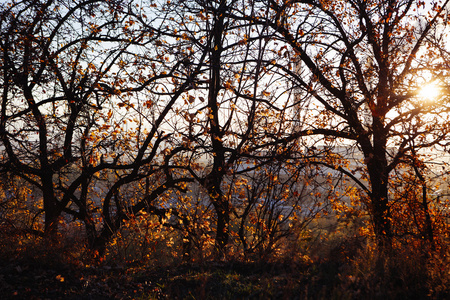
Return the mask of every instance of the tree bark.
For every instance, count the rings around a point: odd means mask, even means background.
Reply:
[[[58,232],[58,223],[61,209],[58,206],[57,201],[55,197],[53,189],[52,174],[51,172],[45,172],[41,177],[42,184],[43,200],[45,216],[44,225],[44,235],[50,238],[55,238]]]
[[[229,236],[228,228],[230,220],[229,203],[224,197],[220,187],[223,180],[225,164],[225,151],[222,140],[223,134],[220,124],[219,115],[219,106],[217,102],[218,95],[221,88],[221,57],[223,49],[222,41],[224,32],[224,11],[227,7],[226,1],[222,0],[218,8],[214,13],[216,16],[214,26],[212,30],[211,57],[210,64],[211,68],[210,83],[208,94],[209,122],[210,128],[210,137],[212,145],[212,149],[214,156],[212,169],[205,181],[205,184],[217,215],[217,229],[215,241],[217,253],[220,257],[225,254],[225,248],[228,242]]]
[[[372,218],[377,244],[381,253],[389,253],[392,249],[392,234],[391,215],[389,206],[388,189],[389,172],[388,168],[388,164],[386,156],[386,130],[384,126],[384,117],[376,116],[376,112],[373,112],[373,144],[372,151],[368,153],[365,153],[366,159],[366,163],[371,183],[371,202]]]

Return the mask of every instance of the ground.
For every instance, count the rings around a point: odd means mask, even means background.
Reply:
[[[50,266],[46,268],[40,264],[19,264],[12,262],[0,268],[0,293],[3,299],[244,299],[287,299],[303,299],[305,295],[301,288],[302,282],[292,276],[292,266],[277,264],[264,264],[232,262],[212,262],[197,264],[181,264],[177,266],[158,267],[144,266],[111,267],[105,266],[71,268]]]

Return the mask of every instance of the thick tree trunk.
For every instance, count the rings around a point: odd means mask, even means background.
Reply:
[[[84,220],[86,233],[86,237],[88,245],[89,248],[92,249],[94,245],[97,235],[97,233],[94,222],[93,221],[91,216],[87,216]]]
[[[391,215],[389,203],[388,192],[389,177],[388,164],[386,157],[386,134],[383,122],[383,118],[375,116],[373,120],[373,148],[372,152],[366,154],[367,166],[370,178],[372,191],[371,194],[371,203],[372,217],[378,248],[381,253],[388,254],[392,249],[392,240],[393,236],[392,232]]]
[[[228,202],[221,197],[223,199],[216,199],[214,204],[217,216],[217,229],[215,241],[217,253],[221,258],[225,253],[225,248],[228,243],[229,239],[229,234],[230,212]]]
[[[390,218],[391,218],[389,209],[387,196],[380,194],[384,193],[384,188],[382,188],[381,193],[375,192],[372,196],[372,212],[374,228],[378,249],[381,251],[379,252],[388,254],[392,249],[392,226]]]
[[[54,194],[53,187],[52,176],[51,171],[41,177],[42,183],[43,200],[45,217],[44,222],[44,236],[51,238],[56,238],[58,231],[58,221],[61,211],[58,206],[57,201]]]

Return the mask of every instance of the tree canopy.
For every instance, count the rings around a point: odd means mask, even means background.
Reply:
[[[14,1],[2,4],[0,12],[0,81],[2,89],[0,111],[0,171],[2,175],[3,203],[22,202],[35,205],[33,220],[26,229],[53,239],[65,224],[79,223],[84,229],[89,247],[101,255],[118,231],[139,219],[154,220],[160,233],[163,228],[178,233],[184,254],[213,245],[215,256],[225,257],[228,253],[266,254],[281,246],[284,237],[302,230],[318,215],[356,211],[369,216],[379,250],[388,254],[396,242],[406,236],[415,237],[435,249],[442,195],[434,196],[435,178],[445,175],[447,162],[441,159],[442,171],[430,163],[432,153],[447,153],[449,137],[449,63],[447,1],[386,0],[380,1],[353,0],[175,1],[89,1]],[[432,83],[437,92],[432,100],[423,95],[421,88]],[[26,197],[18,199],[19,189],[27,186]]]

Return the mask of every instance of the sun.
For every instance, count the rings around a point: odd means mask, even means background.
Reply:
[[[421,87],[418,94],[419,97],[427,101],[431,101],[436,100],[439,96],[441,91],[440,90],[438,86],[434,83],[428,83]]]

